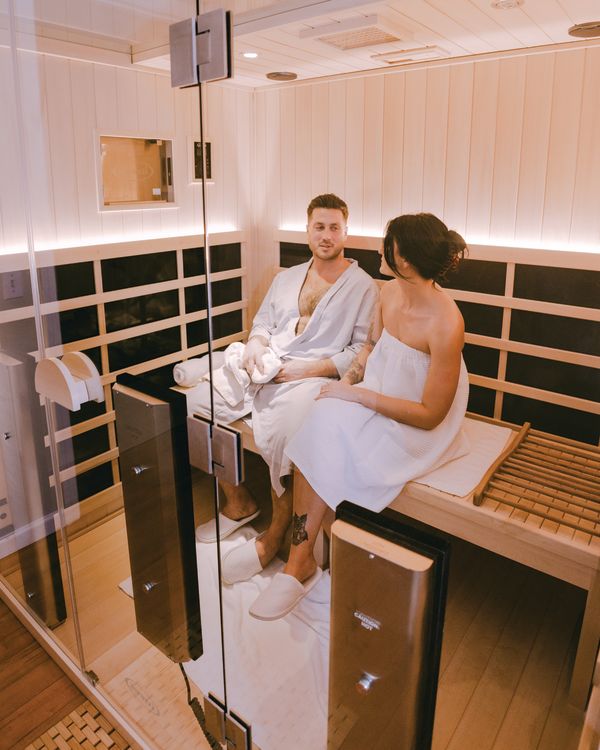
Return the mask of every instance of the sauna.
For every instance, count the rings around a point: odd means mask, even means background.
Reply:
[[[228,747],[249,750],[465,750],[598,750],[600,739],[600,108],[600,7],[590,0],[393,0],[369,3],[358,0],[215,0],[0,0],[0,450],[0,596],[80,689],[113,721],[132,748],[151,750]],[[214,411],[216,374],[232,344],[245,343],[274,278],[310,260],[306,208],[313,197],[333,192],[349,206],[344,255],[381,286],[380,254],[388,220],[403,214],[432,213],[467,240],[468,254],[442,285],[463,316],[469,389],[463,454],[408,483],[381,513],[366,512],[345,498],[329,535],[321,533],[315,547],[324,575],[285,617],[267,623],[248,615],[253,601],[285,564],[292,530],[271,564],[248,580],[230,585],[222,582],[225,555],[269,528],[272,511],[270,476],[249,410],[225,420]],[[244,481],[261,513],[225,538],[198,542],[196,528],[218,519],[224,484]],[[203,372],[182,385],[173,374],[202,361]]]

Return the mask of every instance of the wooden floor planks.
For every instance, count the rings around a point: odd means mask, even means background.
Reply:
[[[20,750],[83,701],[84,697],[29,633],[18,621],[4,603],[0,601],[0,707],[0,750]]]
[[[456,539],[452,541],[452,555],[433,746],[433,750],[576,750],[584,715],[567,704],[567,693],[580,617],[586,592]],[[124,707],[126,714],[134,720],[140,709],[126,687],[132,679],[151,693],[152,703],[166,707],[164,726],[150,728],[162,743],[156,747],[180,750],[186,741],[202,747],[203,738],[186,704],[180,676],[172,665],[135,632],[132,601],[118,590],[117,583],[129,574],[122,517],[117,517],[90,533],[90,540],[80,539],[72,554],[77,587],[85,592],[79,603],[86,651],[95,658],[89,663],[100,676],[101,686]],[[4,623],[12,643],[26,642],[0,610],[0,628]],[[39,676],[37,657],[27,652],[24,657],[30,673]],[[102,607],[111,612],[111,622],[103,628]],[[3,746],[3,726],[0,722],[0,750],[15,749],[20,746]],[[0,658],[6,663],[6,640],[0,641]],[[14,679],[14,666],[5,670],[6,679]],[[57,630],[69,639],[71,635],[64,626]],[[311,748],[288,748],[284,750],[318,750]]]

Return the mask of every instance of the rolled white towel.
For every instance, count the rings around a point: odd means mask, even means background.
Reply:
[[[263,373],[261,373],[256,366],[254,369],[251,378],[254,383],[260,384],[269,382],[279,371],[282,365],[281,359],[269,347],[262,357]]]
[[[208,357],[204,357],[191,359],[174,365],[173,375],[175,382],[179,385],[185,387],[190,387],[195,385],[207,375],[209,367]]]

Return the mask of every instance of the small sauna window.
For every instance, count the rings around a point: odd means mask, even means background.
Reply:
[[[102,182],[102,203],[104,207],[125,207],[133,204],[174,202],[173,177],[172,142],[164,139],[140,138],[113,136],[100,136],[100,151]]]

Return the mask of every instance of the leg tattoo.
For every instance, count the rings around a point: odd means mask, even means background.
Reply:
[[[293,545],[298,545],[307,540],[308,540],[308,535],[305,529],[307,518],[307,513],[300,516],[295,513],[293,515],[293,522],[292,539],[291,541]]]

